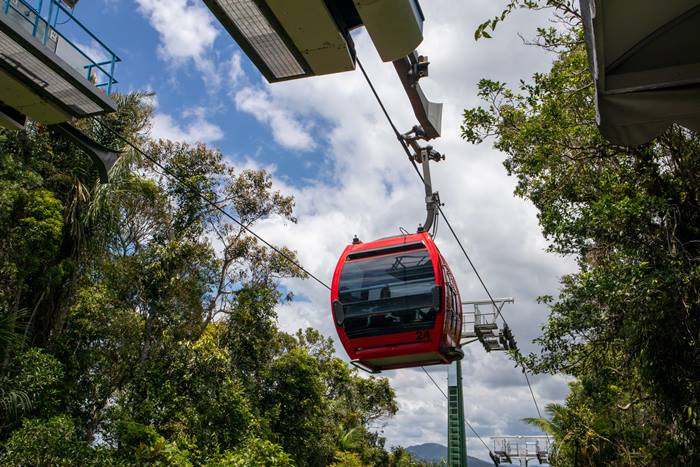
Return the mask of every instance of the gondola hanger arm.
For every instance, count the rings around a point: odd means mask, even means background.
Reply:
[[[442,103],[436,103],[429,101],[423,92],[418,81],[422,78],[428,76],[429,60],[424,56],[418,55],[417,51],[413,51],[408,55],[392,62],[411,104],[415,115],[423,129],[423,139],[428,140],[439,137],[441,133],[442,107]]]
[[[422,127],[417,125],[410,131],[400,136],[406,144],[412,149],[413,153],[409,157],[413,164],[421,164],[422,168],[422,178],[425,188],[426,218],[425,222],[419,227],[419,230],[430,231],[439,212],[438,207],[441,205],[438,193],[433,191],[430,169],[430,161],[438,162],[445,159],[445,156],[441,154],[431,146],[421,146],[418,141],[426,138],[426,134]]]

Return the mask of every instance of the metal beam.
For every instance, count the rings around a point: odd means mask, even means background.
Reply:
[[[438,138],[441,134],[442,108],[443,104],[429,101],[423,92],[418,82],[419,79],[428,75],[428,67],[429,63],[425,57],[419,56],[415,50],[406,57],[393,61],[394,66],[408,97],[417,119],[424,132],[424,139],[427,140]]]
[[[493,304],[493,302],[500,303],[514,303],[514,299],[511,297],[507,297],[509,298],[496,298],[492,301],[493,300],[488,300],[464,301],[463,300],[462,305],[484,305]]]
[[[108,174],[122,152],[113,150],[102,145],[94,140],[90,137],[67,122],[49,126],[54,129],[69,139],[91,157],[95,164],[100,176],[102,183],[109,183]]]

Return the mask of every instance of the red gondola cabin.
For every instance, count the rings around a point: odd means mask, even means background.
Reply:
[[[331,298],[333,318],[341,341],[354,364],[372,372],[393,369],[448,363],[463,358],[460,343],[462,320],[462,310],[460,297],[453,275],[428,232],[420,232],[416,234],[391,237],[367,243],[356,241],[346,247],[337,264],[332,283]]]

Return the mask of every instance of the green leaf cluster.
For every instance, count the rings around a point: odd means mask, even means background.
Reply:
[[[534,422],[557,429],[558,465],[677,465],[693,463],[700,445],[697,411],[700,398],[700,287],[700,139],[695,132],[675,126],[653,141],[637,147],[621,147],[607,142],[596,129],[594,93],[578,11],[572,2],[537,1],[513,2],[524,8],[551,10],[555,27],[540,28],[531,43],[552,53],[552,66],[547,72],[537,73],[514,88],[486,78],[478,84],[483,106],[465,110],[462,134],[467,141],[478,144],[488,139],[505,155],[504,167],[517,181],[516,194],[531,201],[538,210],[538,219],[552,251],[575,258],[579,271],[562,278],[559,297],[541,297],[550,308],[550,317],[537,341],[542,352],[520,357],[534,372],[564,372],[577,378],[565,406],[551,406],[552,419]]]
[[[26,131],[0,132],[0,465],[48,465],[311,466],[332,464],[339,452],[360,465],[388,465],[391,459],[378,432],[385,420],[397,411],[395,396],[386,379],[362,377],[336,356],[331,340],[310,329],[291,335],[278,331],[276,306],[293,298],[279,286],[282,279],[306,275],[284,258],[297,256],[282,245],[272,251],[245,229],[273,215],[293,223],[294,200],[274,189],[271,176],[263,170],[236,170],[219,152],[207,147],[148,138],[152,114],[149,96],[138,93],[116,97],[120,110],[102,120],[148,151],[157,164],[127,146],[94,120],[77,123],[102,144],[124,150],[105,186],[88,159],[69,143],[43,126],[30,123]],[[216,200],[244,225],[235,224],[205,201]],[[171,173],[187,181],[187,188],[166,175]],[[193,186],[205,197],[193,195]]]

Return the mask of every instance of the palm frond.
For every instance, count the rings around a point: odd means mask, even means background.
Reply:
[[[0,420],[15,419],[22,413],[31,409],[32,404],[30,399],[26,392],[15,390],[6,390],[0,388]]]
[[[28,314],[26,310],[21,309],[16,311],[8,311],[0,310],[0,351],[5,352],[12,347],[21,345],[24,334],[24,329],[27,324],[25,320]]]
[[[535,426],[544,432],[554,437],[556,433],[556,429],[553,425],[551,421],[545,418],[540,418],[534,417],[536,418],[526,418],[522,420],[531,425]]]

